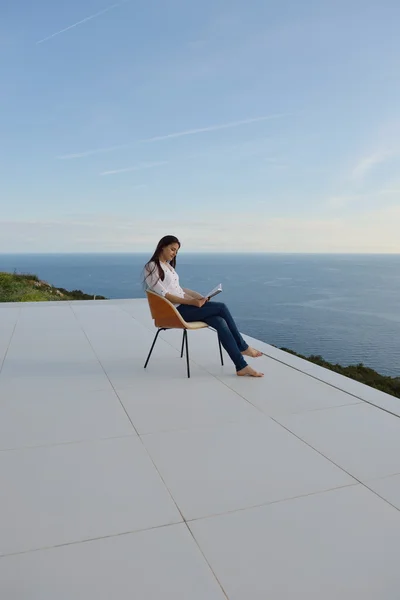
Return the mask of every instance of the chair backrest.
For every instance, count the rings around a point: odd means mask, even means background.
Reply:
[[[150,309],[150,311],[156,327],[161,328],[171,328],[186,329],[186,323],[172,303],[168,300],[152,291],[147,290],[146,293]]]

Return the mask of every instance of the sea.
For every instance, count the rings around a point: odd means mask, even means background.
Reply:
[[[183,286],[205,294],[221,282],[224,291],[218,298],[229,306],[242,332],[278,347],[285,347],[305,355],[321,355],[328,361],[345,365],[362,363],[385,375],[400,377],[400,255],[232,254],[196,254],[182,253],[178,258],[177,269]],[[89,294],[105,296],[110,299],[143,298],[142,269],[149,256],[142,254],[115,254],[0,254],[0,271],[36,274],[53,285],[71,290],[79,289]]]

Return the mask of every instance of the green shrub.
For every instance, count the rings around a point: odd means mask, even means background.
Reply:
[[[22,302],[40,302],[52,300],[57,300],[57,298],[52,297],[51,294],[46,294],[45,292],[38,290],[27,290],[21,297],[19,301]]]
[[[25,273],[21,274],[0,272],[0,302],[35,302],[77,300],[93,300],[93,296],[84,293],[80,290],[74,290],[70,292],[62,288],[55,288],[40,280],[36,275]],[[96,299],[107,299],[103,296],[96,296]]]
[[[388,376],[381,375],[374,370],[360,363],[356,365],[343,366],[339,364],[332,364],[325,360],[320,356],[312,355],[308,357],[299,354],[287,348],[280,348],[284,351],[342,375],[396,397],[400,398],[400,378],[395,378]]]

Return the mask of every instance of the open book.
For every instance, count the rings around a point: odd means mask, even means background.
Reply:
[[[209,298],[210,299],[215,296],[222,292],[222,284],[220,284],[217,286],[207,294],[206,293],[205,298]]]

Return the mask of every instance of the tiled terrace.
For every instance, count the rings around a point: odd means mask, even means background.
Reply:
[[[187,380],[184,361],[179,358],[181,335],[175,331],[165,333],[158,343],[147,371],[142,366],[155,333],[145,300],[0,305],[0,600],[351,600],[398,600],[400,594],[400,401],[258,342],[265,355],[255,363],[266,373],[263,380],[238,379],[228,359],[221,368],[215,334],[210,331],[189,332],[192,378]]]

